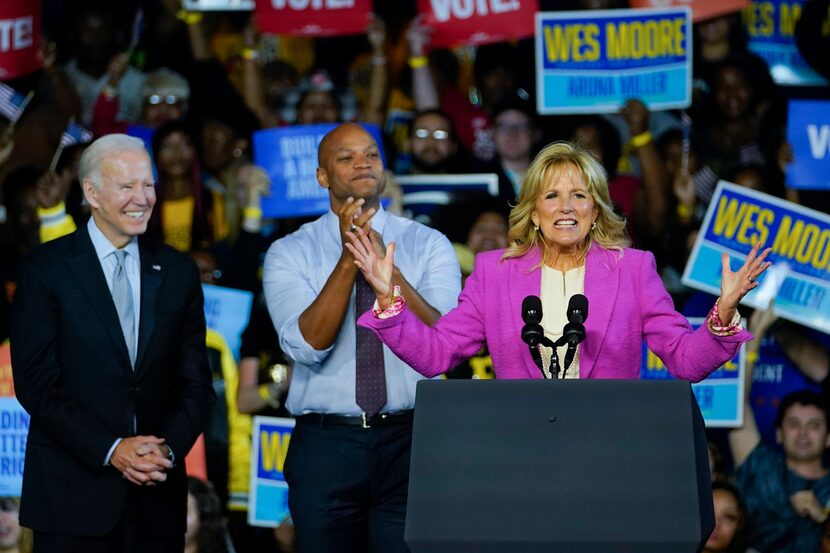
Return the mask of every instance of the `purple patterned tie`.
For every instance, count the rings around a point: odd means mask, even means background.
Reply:
[[[385,406],[387,399],[383,352],[383,345],[371,330],[356,325],[356,400],[359,407],[369,416],[376,414]],[[355,285],[356,293],[356,313],[357,317],[372,308],[376,295],[361,273],[358,272]]]

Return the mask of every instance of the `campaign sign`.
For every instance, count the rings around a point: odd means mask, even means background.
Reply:
[[[749,5],[749,0],[630,0],[629,4],[631,8],[657,8],[689,6],[692,11],[693,22],[698,22],[743,10]]]
[[[528,37],[532,35],[534,30],[534,15],[538,10],[538,0],[418,0],[418,12],[423,15],[424,23],[432,29],[431,46],[441,48],[499,42]]]
[[[264,32],[273,34],[299,36],[328,36],[358,34],[364,34],[372,16],[372,0],[257,0],[255,8],[255,13],[259,27]]]
[[[41,2],[34,2],[30,0],[7,0],[0,3],[0,80],[10,80],[31,73],[40,69],[42,62],[39,49],[41,36]]]
[[[241,336],[248,324],[254,295],[248,291],[228,288],[212,285],[203,284],[204,300],[204,308],[207,326],[221,334],[237,361],[239,360],[241,341]]]
[[[830,100],[790,100],[788,108],[787,141],[791,144],[795,161],[787,167],[787,183],[791,188],[804,189],[819,189],[830,190]]]
[[[705,380],[691,385],[707,427],[723,427],[736,428],[743,425],[744,386],[745,374],[745,345],[741,345],[736,356],[709,375]],[[658,356],[649,349],[644,341],[640,379],[674,379]],[[705,318],[688,318],[691,325],[695,330],[705,323]]]
[[[771,300],[775,298],[774,309],[778,316],[830,334],[830,216],[789,202],[724,181],[720,181],[712,199],[683,275],[682,281],[685,285],[717,295],[720,293],[721,255],[725,251],[729,256],[732,269],[737,270],[754,244],[758,242],[773,249],[767,259],[774,264],[759,278],[760,285],[746,295],[742,302],[754,308],[766,308]]]
[[[744,14],[749,49],[765,61],[775,82],[784,85],[827,85],[827,81],[812,68],[801,55],[795,42],[794,33],[796,24],[801,15],[804,0],[753,0]]]
[[[30,417],[16,399],[13,383],[9,341],[7,340],[0,345],[0,497],[18,497],[21,493],[27,436],[30,422]]]
[[[537,111],[541,114],[589,113],[611,113],[619,111],[627,99],[639,98],[652,110],[687,108],[691,103],[691,86],[692,36],[691,11],[687,8],[612,10],[537,13],[536,19]]]
[[[252,458],[250,478],[248,514],[248,523],[253,526],[276,527],[289,515],[288,504],[288,486],[284,479],[283,470],[291,436],[295,423],[294,419],[256,416],[253,419],[252,444]]]
[[[182,0],[182,6],[184,10],[191,11],[253,11],[255,2],[253,0]]]
[[[411,175],[395,177],[403,191],[403,208],[404,216],[428,225],[431,224],[431,217],[437,206],[449,204],[454,198],[454,194],[476,192],[486,192],[494,196],[498,195],[498,175],[490,173],[480,174],[436,175]]]
[[[255,132],[253,136],[254,162],[259,166],[265,169],[271,180],[270,194],[263,197],[261,207],[265,218],[297,217],[319,215],[329,211],[329,192],[317,182],[316,170],[318,166],[317,149],[322,138],[338,124],[333,124],[301,125],[268,129]],[[375,138],[383,158],[381,131],[377,125],[363,124],[362,126]]]

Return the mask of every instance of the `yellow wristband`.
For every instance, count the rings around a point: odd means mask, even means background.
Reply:
[[[258,395],[264,400],[270,402],[272,398],[270,386],[267,384],[263,384],[258,386]]]
[[[56,205],[52,207],[48,208],[44,208],[40,207],[37,208],[37,214],[41,219],[63,214],[66,208],[65,203],[62,201]]]
[[[243,210],[243,217],[247,219],[258,219],[262,217],[262,212],[261,208],[253,207],[245,207]]]
[[[245,48],[242,52],[242,58],[245,60],[254,61],[258,59],[259,54],[257,50],[252,48]]]
[[[653,136],[650,131],[646,131],[642,133],[631,137],[630,144],[635,148],[639,148],[653,141]]]
[[[183,10],[179,10],[176,15],[177,18],[183,22],[188,25],[193,25],[197,24],[201,22],[203,18],[203,14],[200,12],[195,12]]]
[[[422,55],[420,56],[410,57],[408,61],[408,65],[413,69],[417,69],[426,66],[428,63],[428,58]]]
[[[679,217],[683,220],[690,220],[694,214],[694,207],[687,206],[686,204],[680,203],[677,206],[677,213]]]
[[[755,351],[750,351],[746,353],[746,361],[753,364],[758,361],[759,356],[759,352]]]

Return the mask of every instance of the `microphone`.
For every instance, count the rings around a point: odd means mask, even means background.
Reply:
[[[538,346],[545,338],[543,329],[541,325],[542,315],[542,306],[540,298],[537,296],[531,295],[524,298],[522,305],[522,318],[525,324],[521,330],[521,337],[524,342],[528,344],[531,356],[535,363],[542,371],[543,377],[547,377],[542,369],[542,361]]]
[[[584,323],[587,318],[588,310],[588,300],[583,294],[575,294],[570,298],[567,310],[567,317],[569,322],[564,326],[562,340],[566,341],[568,345],[564,360],[564,365],[566,371],[572,362],[576,352],[577,345],[585,339],[585,332]]]

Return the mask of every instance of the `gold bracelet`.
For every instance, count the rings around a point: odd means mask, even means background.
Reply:
[[[410,57],[408,61],[408,65],[413,69],[418,69],[427,65],[428,63],[428,58],[423,55],[420,56]]]
[[[647,131],[631,137],[629,143],[635,148],[639,148],[653,141],[653,136],[651,132],[647,130]]]

